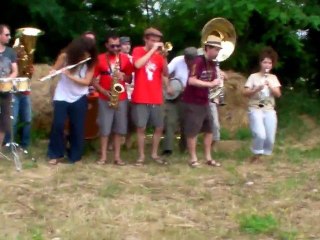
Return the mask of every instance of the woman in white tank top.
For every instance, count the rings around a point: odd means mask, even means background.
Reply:
[[[64,71],[61,75],[55,91],[53,99],[54,113],[49,142],[48,151],[49,164],[55,165],[59,162],[59,158],[63,158],[66,151],[65,144],[64,130],[66,121],[68,118],[70,131],[68,141],[69,139],[70,146],[67,150],[67,157],[71,163],[75,163],[81,159],[84,142],[84,124],[87,107],[87,99],[88,87],[91,83],[94,71],[94,67],[97,57],[97,52],[94,40],[86,37],[81,37],[74,40],[62,51],[53,67],[53,71],[58,70],[66,66],[72,65],[76,64],[85,59],[89,58],[91,59],[69,70]]]

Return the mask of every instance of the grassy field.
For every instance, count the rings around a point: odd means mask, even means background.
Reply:
[[[292,112],[279,111],[279,129],[276,148],[273,156],[266,158],[261,163],[253,164],[248,163],[250,139],[245,135],[246,130],[241,130],[238,137],[241,141],[234,142],[225,140],[214,156],[224,165],[220,168],[210,168],[204,165],[197,169],[192,169],[186,165],[188,155],[176,153],[169,159],[170,165],[161,167],[149,159],[144,167],[136,167],[132,165],[137,155],[136,150],[124,151],[123,155],[129,164],[123,167],[118,167],[110,164],[101,166],[94,163],[97,159],[97,154],[88,148],[81,164],[72,165],[60,164],[55,167],[48,166],[45,161],[46,141],[35,141],[31,154],[37,161],[32,161],[28,158],[22,158],[24,167],[23,172],[16,172],[12,162],[0,159],[0,239],[30,240],[52,239],[56,240],[93,239],[153,240],[174,239],[251,239],[266,240],[320,239],[320,230],[318,223],[320,212],[320,129],[312,113],[295,112],[294,121],[290,121]],[[238,147],[231,148],[236,142]]]

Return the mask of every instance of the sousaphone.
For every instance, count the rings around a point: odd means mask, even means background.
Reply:
[[[204,43],[209,35],[214,35],[218,37],[222,40],[221,45],[222,49],[219,52],[218,56],[216,57],[217,69],[217,74],[219,78],[219,63],[229,58],[233,52],[235,48],[236,42],[236,34],[234,26],[225,18],[217,17],[219,18],[214,18],[207,22],[204,26],[201,33],[201,43],[203,47]],[[223,80],[222,84],[214,88],[210,89],[209,97],[211,101],[219,95],[223,93]]]

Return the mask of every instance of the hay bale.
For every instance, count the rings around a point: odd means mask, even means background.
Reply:
[[[243,96],[242,92],[243,92],[245,81],[246,83],[246,78],[242,75],[238,73],[231,71],[226,72],[228,76],[228,80],[225,81],[225,99],[226,105],[218,108],[221,126],[229,130],[231,134],[234,134],[239,128],[243,128],[248,126],[247,108],[247,102],[248,102],[247,98]]]
[[[53,83],[51,80],[43,82],[38,81],[40,78],[47,75],[50,69],[50,66],[46,64],[35,64],[34,67],[34,72],[33,76],[31,80],[31,97],[33,112],[33,120],[32,124],[34,129],[41,130],[45,130],[43,131],[49,132],[52,121],[52,98],[50,94],[50,86],[56,81],[54,78]]]

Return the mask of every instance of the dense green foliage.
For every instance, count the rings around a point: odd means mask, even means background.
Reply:
[[[206,22],[215,17],[225,17],[234,24],[238,37],[236,50],[232,57],[223,64],[222,68],[231,68],[237,71],[248,73],[252,71],[256,65],[258,52],[262,46],[269,45],[273,47],[279,52],[280,60],[276,72],[284,84],[292,84],[300,77],[311,80],[307,86],[319,87],[318,79],[320,70],[320,49],[319,45],[320,35],[319,31],[320,21],[320,5],[318,0],[237,0],[143,0],[120,1],[114,0],[70,0],[66,1],[58,0],[30,0],[26,1],[18,0],[13,0],[2,3],[1,12],[1,21],[9,24],[13,29],[29,25],[39,27],[47,33],[39,39],[36,60],[41,61],[52,60],[56,55],[72,38],[86,30],[93,30],[98,34],[99,46],[103,48],[103,36],[108,29],[115,28],[122,34],[131,35],[134,45],[141,43],[141,33],[146,26],[151,25],[158,27],[165,33],[165,39],[174,43],[174,50],[171,57],[188,45],[200,46],[200,31]],[[300,30],[307,31],[308,35],[302,36],[296,33]],[[20,14],[12,14],[17,11]]]

